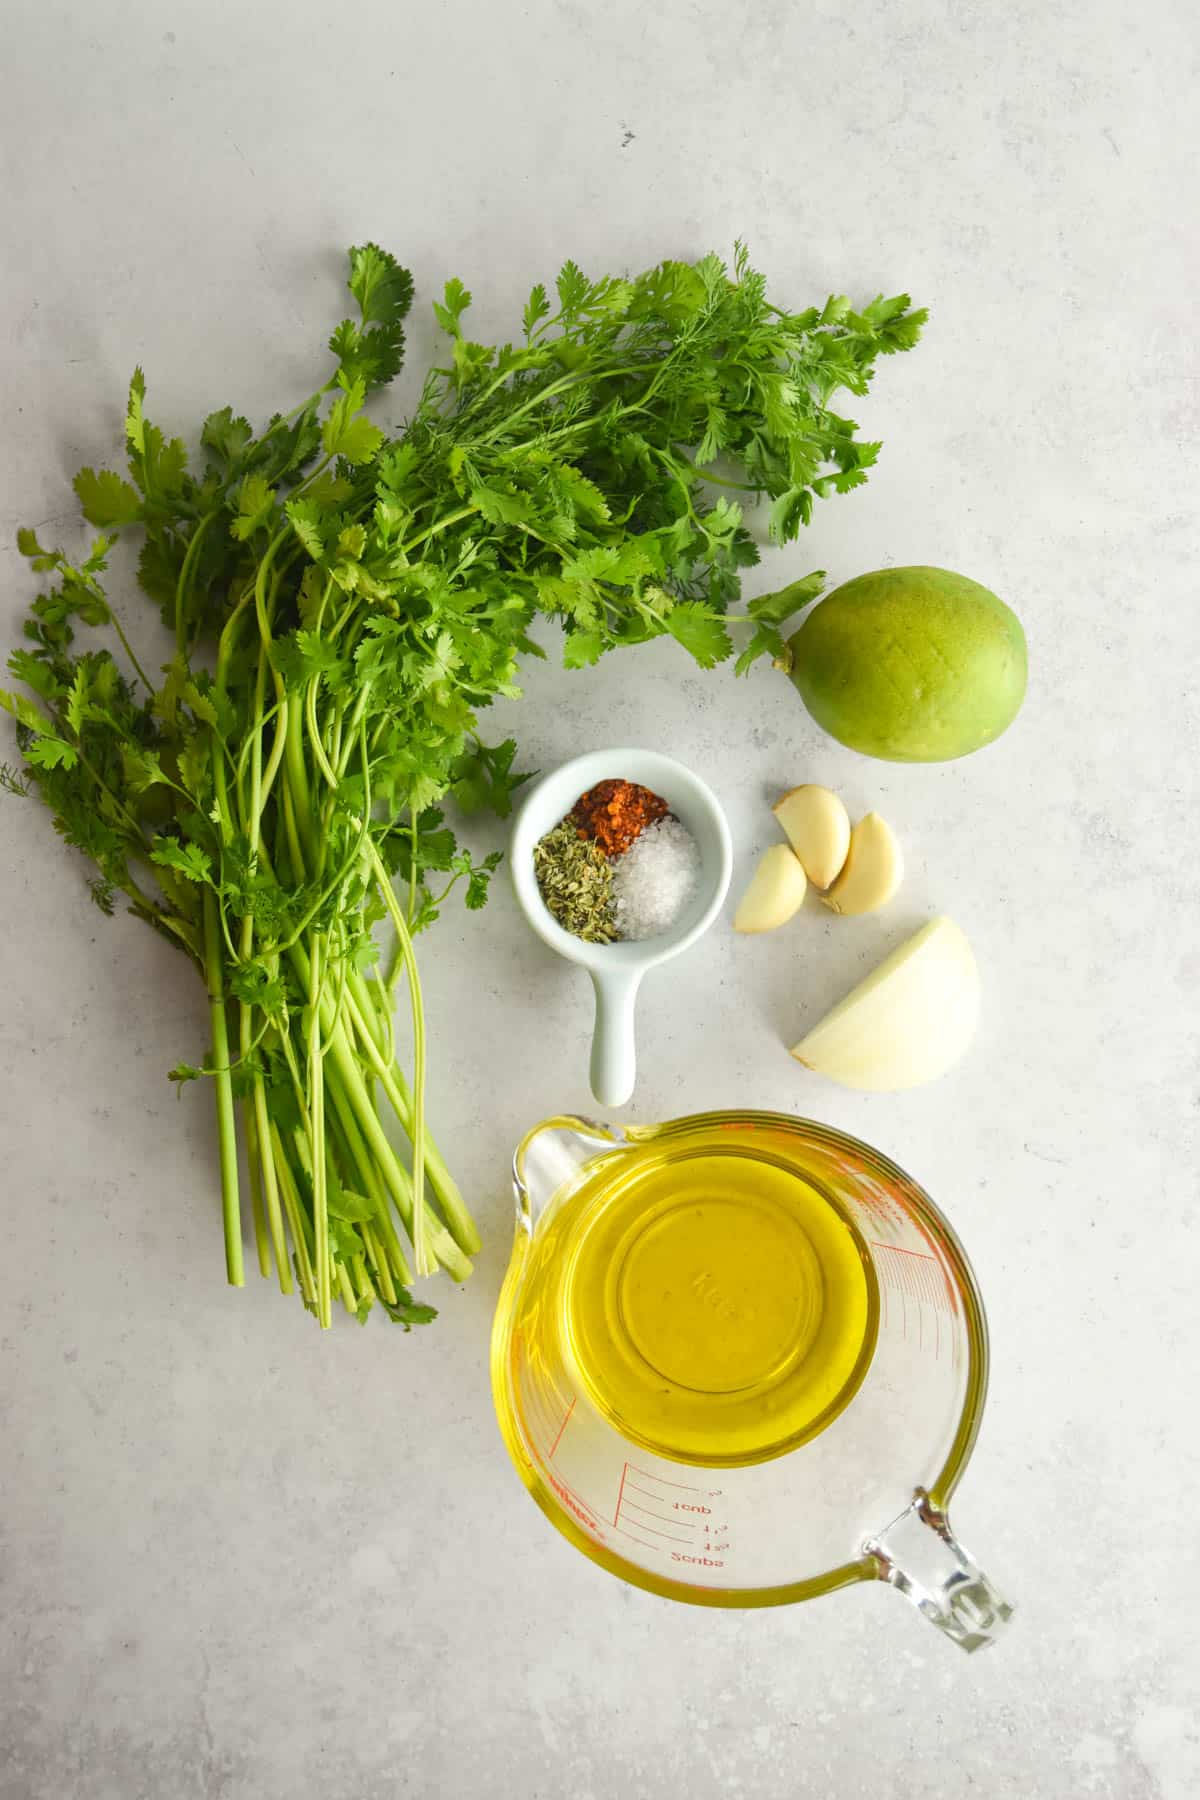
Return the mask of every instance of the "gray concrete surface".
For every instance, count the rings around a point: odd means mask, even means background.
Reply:
[[[887,364],[858,416],[887,446],[868,489],[822,506],[805,543],[761,570],[762,588],[818,565],[840,578],[890,560],[962,567],[1012,600],[1029,626],[1033,684],[1019,728],[978,758],[934,769],[873,765],[820,738],[779,678],[700,674],[668,647],[577,677],[540,665],[507,715],[531,764],[623,737],[673,748],[716,784],[735,826],[739,877],[772,831],[762,798],[785,783],[821,778],[887,813],[910,851],[911,879],[896,913],[857,928],[806,915],[787,937],[743,944],[722,929],[644,991],[640,1117],[739,1103],[801,1109],[865,1135],[914,1171],[950,1210],[976,1262],[994,1326],[995,1380],[981,1442],[957,1501],[957,1525],[1021,1609],[1003,1646],[967,1660],[877,1585],[777,1613],[699,1614],[624,1588],[569,1550],[525,1497],[497,1440],[486,1381],[487,1331],[509,1245],[508,1151],[536,1117],[586,1102],[587,992],[527,935],[504,888],[480,918],[448,917],[425,947],[433,1052],[431,1112],[487,1232],[477,1275],[425,1335],[342,1326],[328,1338],[268,1287],[224,1288],[207,1096],[172,1092],[164,1069],[203,1047],[202,998],[182,963],[132,919],[102,920],[42,813],[1,796],[0,1127],[4,1269],[0,1290],[0,1795],[5,1800],[361,1800],[400,1794],[625,1800],[627,1796],[1191,1800],[1200,1787],[1196,1454],[1197,882],[1196,11],[1182,0],[758,4],[450,5],[8,0],[0,72],[0,604],[9,642],[32,586],[14,545],[19,523],[70,538],[74,468],[113,459],[125,379],[142,362],[156,418],[182,431],[227,399],[256,414],[303,395],[338,307],[342,246],[375,235],[412,263],[423,302],[455,271],[477,292],[481,331],[507,329],[529,284],[570,255],[599,270],[749,241],[760,267],[794,300],[908,288],[935,313],[919,353]],[[936,905],[974,937],[988,988],[983,1031],[969,1063],[940,1085],[905,1097],[854,1097],[804,1077],[780,1044],[910,920]]]

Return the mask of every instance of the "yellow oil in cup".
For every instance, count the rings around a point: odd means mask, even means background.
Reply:
[[[723,1125],[693,1133],[689,1141],[653,1140],[587,1180],[557,1228],[551,1223],[529,1274],[528,1313],[548,1337],[543,1353],[563,1365],[593,1405],[626,1439],[670,1459],[717,1467],[756,1463],[794,1449],[829,1424],[853,1397],[869,1365],[878,1329],[878,1292],[867,1247],[849,1217],[779,1157],[763,1150],[760,1134]]]

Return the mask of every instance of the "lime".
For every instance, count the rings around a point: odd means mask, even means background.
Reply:
[[[815,720],[838,741],[862,753],[893,761],[941,761],[969,754],[997,738],[1015,718],[1025,693],[1027,666],[1026,640],[1018,617],[995,594],[974,581],[945,569],[915,566],[875,571],[846,582],[815,607],[789,642],[791,679]]]

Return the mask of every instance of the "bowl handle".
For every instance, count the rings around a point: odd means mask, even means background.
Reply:
[[[636,1054],[634,1032],[634,1007],[642,970],[618,970],[592,974],[596,1005],[590,1068],[590,1083],[593,1096],[603,1107],[623,1106],[633,1094],[636,1076]]]

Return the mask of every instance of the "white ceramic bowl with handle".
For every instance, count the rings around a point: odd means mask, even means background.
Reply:
[[[520,809],[511,838],[510,869],[518,900],[533,930],[558,954],[584,968],[591,977],[597,999],[589,1081],[596,1100],[605,1107],[621,1106],[631,1097],[637,1076],[633,1008],[645,972],[685,950],[703,934],[720,910],[729,886],[732,861],[730,834],[722,808],[709,787],[678,761],[654,750],[619,748],[594,750],[567,762],[532,786]],[[659,795],[696,841],[701,865],[696,889],[673,927],[648,939],[603,945],[584,942],[560,926],[543,902],[534,870],[533,852],[538,841],[570,812],[580,795],[603,779],[623,779],[643,785]]]

